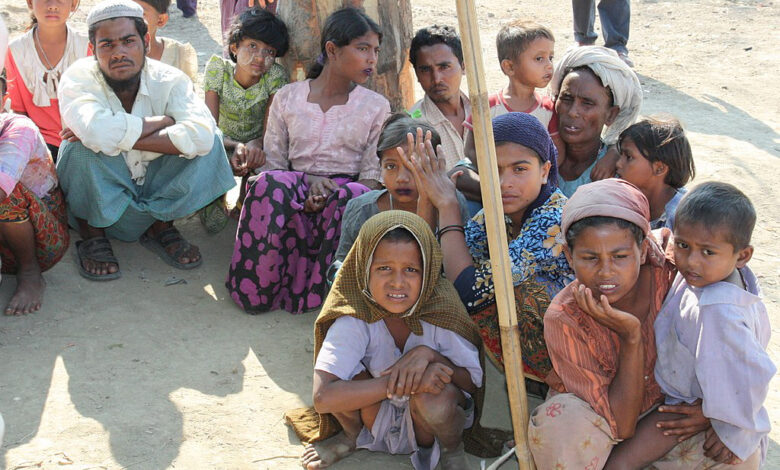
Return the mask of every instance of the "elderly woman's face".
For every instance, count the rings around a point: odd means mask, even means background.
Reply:
[[[612,124],[619,111],[619,107],[611,105],[611,98],[608,90],[593,73],[588,70],[575,70],[566,75],[563,80],[555,105],[559,118],[559,130],[562,140],[568,145],[578,144],[586,145],[599,141],[603,126]]]

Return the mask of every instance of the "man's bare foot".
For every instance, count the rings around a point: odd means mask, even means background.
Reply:
[[[40,309],[46,284],[37,266],[33,269],[19,270],[16,275],[17,282],[17,286],[15,291],[4,311],[5,315],[22,315],[31,313]]]
[[[338,434],[320,442],[307,445],[301,457],[301,463],[304,468],[308,470],[315,470],[327,467],[337,461],[342,459],[355,451],[356,443],[354,439],[350,439],[343,431]]]

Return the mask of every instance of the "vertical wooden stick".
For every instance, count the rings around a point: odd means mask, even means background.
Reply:
[[[520,470],[534,470],[535,466],[528,447],[527,435],[528,417],[528,406],[523,372],[522,353],[520,345],[513,286],[507,253],[508,249],[492,127],[482,57],[482,51],[474,0],[456,0],[460,32],[462,37],[466,72],[470,95],[475,142],[480,172],[480,182],[497,308],[501,335],[501,339],[518,462]]]

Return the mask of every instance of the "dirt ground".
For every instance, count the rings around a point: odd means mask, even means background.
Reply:
[[[45,276],[49,286],[41,312],[23,317],[0,317],[0,410],[6,422],[6,437],[0,452],[0,467],[8,469],[166,469],[295,469],[302,446],[282,421],[283,410],[311,403],[312,314],[293,316],[280,311],[252,317],[243,313],[229,299],[223,286],[236,223],[216,236],[208,236],[195,218],[180,223],[186,236],[203,248],[204,266],[191,272],[174,270],[137,244],[113,243],[123,271],[123,279],[105,284],[88,282],[78,275],[71,253]],[[755,255],[750,265],[760,278],[773,326],[770,356],[780,365],[780,267],[776,254],[780,248],[780,215],[775,204],[780,166],[780,111],[776,74],[780,67],[780,8],[771,1],[712,0],[704,1],[634,0],[630,49],[645,92],[644,113],[673,112],[687,125],[698,169],[695,181],[718,180],[735,183],[751,197],[760,215],[754,235]],[[477,2],[489,88],[496,89],[505,82],[495,60],[494,37],[501,24],[517,18],[534,19],[551,26],[557,37],[558,57],[573,43],[569,2],[492,0]],[[171,6],[171,21],[161,34],[194,43],[202,67],[211,54],[220,50],[218,1],[202,0],[197,18],[185,19]],[[503,378],[492,367],[488,372],[489,390],[485,424],[509,427],[508,407]],[[414,28],[434,23],[456,25],[455,2],[413,1]],[[767,405],[773,425],[767,468],[780,468],[780,380],[774,379]],[[411,468],[408,458],[373,455],[363,450],[333,468]],[[0,11],[13,34],[20,32],[27,20],[25,1],[0,0]],[[0,303],[5,304],[15,286],[14,276],[4,276],[0,291]],[[95,0],[84,0],[73,21],[82,22]]]

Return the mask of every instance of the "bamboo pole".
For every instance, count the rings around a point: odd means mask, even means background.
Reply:
[[[456,0],[460,32],[462,37],[466,74],[469,88],[475,141],[480,175],[480,183],[490,255],[503,354],[518,462],[520,470],[534,470],[535,466],[527,443],[528,410],[513,286],[510,267],[507,262],[508,245],[506,234],[492,127],[489,111],[488,95],[484,74],[480,38],[474,0]]]

